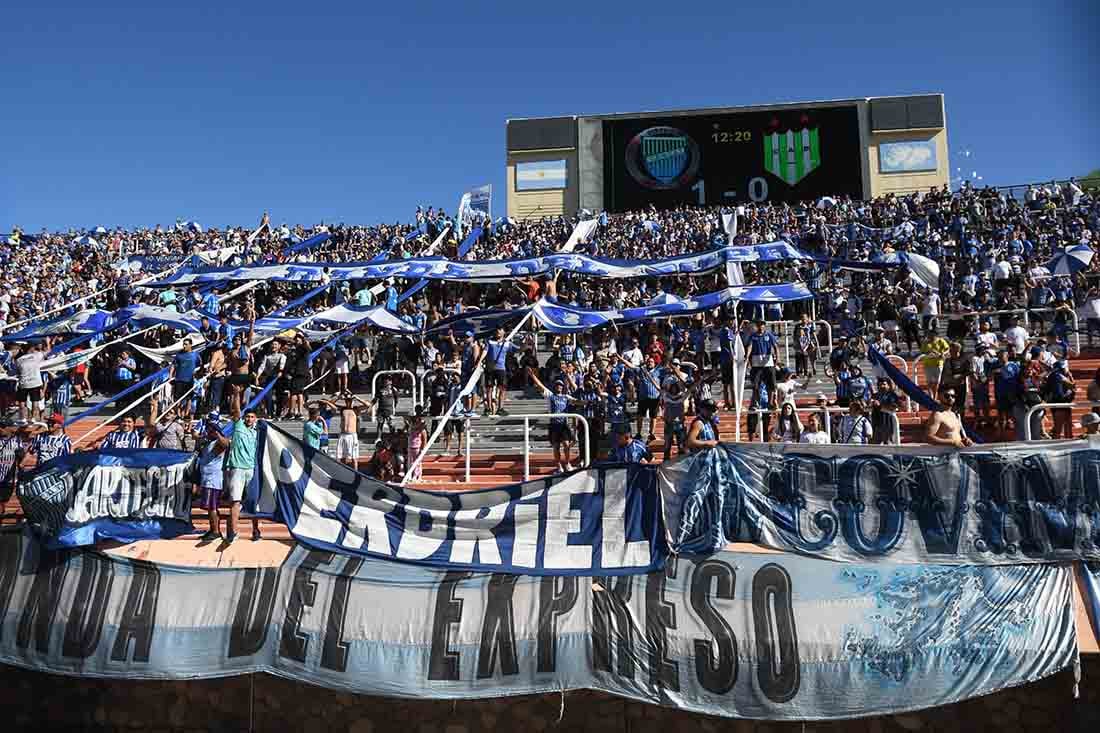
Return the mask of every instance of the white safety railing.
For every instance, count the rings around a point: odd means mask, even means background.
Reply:
[[[408,376],[410,384],[410,391],[414,406],[423,403],[417,397],[418,382],[415,374],[409,370],[403,369],[394,369],[392,370],[382,370],[375,373],[372,378],[371,389],[371,393],[372,400],[377,393],[377,386],[379,378],[388,374],[393,375],[402,374]]]
[[[577,420],[584,430],[584,461],[582,465],[591,465],[591,431],[588,419],[578,413],[555,413],[521,414],[504,416],[482,415],[455,415],[450,413],[434,418],[444,425],[451,420],[462,420],[465,424],[465,482],[469,483],[471,474],[471,458],[473,438],[471,423],[510,421],[523,420],[523,432],[524,480],[530,480],[530,421],[535,420],[544,420],[557,418]]]
[[[906,360],[899,356],[891,354],[884,355],[886,359],[908,377],[910,376],[910,368]],[[914,411],[912,400],[907,393],[906,398],[907,406],[905,411],[910,412]]]
[[[921,352],[912,362],[912,373],[911,378],[915,385],[919,388],[921,387],[921,379],[924,375],[924,367],[922,360],[927,357],[934,356]],[[947,357],[939,357],[941,362],[936,383],[937,392],[942,381],[943,369],[943,363]]]
[[[1084,401],[1086,402],[1062,403],[1049,403],[1045,402],[1034,405],[1029,408],[1024,419],[1023,432],[1025,441],[1032,441],[1031,421],[1037,412],[1049,410],[1062,409],[1071,411],[1075,407],[1088,407],[1095,408],[1100,407],[1100,402]]]
[[[431,367],[420,376],[420,389],[421,403],[426,406],[426,402],[428,391],[427,384],[429,377],[435,376],[436,367]],[[448,373],[461,375],[461,368],[444,366],[442,368],[445,373]]]

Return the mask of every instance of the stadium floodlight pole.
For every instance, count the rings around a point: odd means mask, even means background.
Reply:
[[[462,404],[465,397],[471,393],[481,378],[483,370],[483,363],[487,354],[487,350],[483,350],[470,378],[460,392],[458,397],[439,420],[438,424],[413,463],[407,467],[405,474],[400,483],[403,486],[407,484],[409,478],[422,463],[429,450],[439,438],[458,405]],[[534,315],[535,308],[531,307],[528,312],[517,324],[505,338],[505,342],[509,342]],[[467,435],[467,446],[469,439]]]
[[[40,314],[18,321],[7,324],[0,325],[0,334],[10,329],[42,318],[80,304],[114,289],[113,284],[112,286],[99,290],[78,299],[46,311]],[[134,288],[148,282],[171,274],[184,265],[182,262],[169,269],[149,276],[134,283]]]

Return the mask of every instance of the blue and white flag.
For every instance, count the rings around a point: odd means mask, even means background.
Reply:
[[[332,280],[405,278],[481,282],[496,282],[543,274],[557,270],[604,278],[621,279],[707,273],[726,266],[727,262],[762,262],[815,259],[785,240],[770,243],[739,247],[730,246],[699,253],[693,253],[657,260],[621,260],[574,253],[555,253],[539,257],[504,260],[470,261],[452,261],[439,257],[413,258],[370,263],[295,263],[181,271],[152,285],[159,287],[186,285],[197,282],[220,283],[239,280],[269,280],[299,282],[319,282],[327,274]]]
[[[314,323],[327,323],[348,326],[355,324],[369,325],[388,332],[411,334],[419,334],[419,328],[403,320],[395,314],[387,310],[384,304],[369,306],[361,306],[345,303],[327,309],[309,318]]]
[[[20,342],[60,334],[83,334],[92,333],[104,330],[112,325],[113,317],[110,311],[98,309],[84,309],[75,313],[57,317],[44,322],[34,322],[25,326],[19,330],[5,334],[0,340],[7,342]]]
[[[665,517],[675,553],[699,555],[714,552],[738,540],[836,561],[1000,565],[1100,559],[1100,442],[1064,441],[1037,448],[1025,444],[980,446],[961,450],[926,446],[890,446],[888,452],[855,445],[814,446],[793,444],[728,445],[662,464],[659,472]]]
[[[264,672],[345,692],[394,698],[467,700],[585,689],[709,715],[776,720],[815,720],[884,715],[940,706],[1042,679],[1072,666],[1078,658],[1071,568],[1054,564],[1015,567],[848,565],[783,554],[719,553],[703,561],[675,558],[662,570],[642,576],[545,576],[444,571],[371,557],[295,548],[280,567],[180,567],[91,552],[50,552],[17,533],[0,534],[0,662],[39,671],[101,678],[183,680]]]
[[[644,573],[663,566],[667,556],[653,466],[618,466],[583,470],[564,475],[481,491],[446,493],[415,490],[391,485],[360,474],[268,423],[260,429],[256,478],[245,507],[259,514],[277,514],[298,541],[319,550],[429,565],[443,569],[547,575],[615,575]]]
[[[109,540],[126,543],[144,539],[169,538],[191,531],[191,484],[184,479],[194,456],[191,452],[154,449],[103,449],[95,451],[75,453],[53,459],[23,478],[18,485],[17,494],[28,522],[48,548],[88,546]]]

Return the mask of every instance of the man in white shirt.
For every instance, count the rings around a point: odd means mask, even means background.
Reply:
[[[992,332],[990,324],[988,320],[982,320],[979,327],[979,332],[976,337],[977,345],[984,346],[988,349],[995,351],[999,339],[996,334]]]
[[[1005,331],[1004,335],[1007,342],[1015,347],[1016,353],[1021,354],[1025,353],[1029,332],[1019,324],[1020,319],[1017,315],[1012,318],[1012,327]]]
[[[16,359],[16,365],[18,376],[17,392],[20,420],[25,421],[27,417],[27,402],[31,402],[30,419],[35,420],[41,420],[44,397],[43,392],[43,383],[41,375],[41,366],[45,358],[44,343],[39,343],[26,348],[23,354]]]
[[[938,326],[938,316],[940,312],[940,295],[935,291],[931,289],[925,297],[922,311],[923,321],[923,330],[926,332],[935,331]]]

